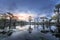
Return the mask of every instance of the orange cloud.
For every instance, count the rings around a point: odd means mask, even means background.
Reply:
[[[28,21],[30,15],[31,17],[32,15],[32,20],[35,15],[33,14],[21,13],[19,14],[13,14],[18,17],[18,20],[23,20]]]

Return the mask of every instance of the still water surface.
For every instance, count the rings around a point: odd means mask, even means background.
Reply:
[[[57,40],[56,37],[52,36],[50,33],[44,34],[40,32],[43,28],[41,25],[31,25],[31,28],[33,28],[33,30],[31,34],[30,35],[28,31],[27,31],[30,25],[26,25],[24,26],[16,26],[16,29],[20,30],[19,31],[15,30],[18,32],[14,32],[11,36],[4,38],[1,39],[6,40]],[[55,26],[51,26],[51,28],[53,31],[57,28]],[[45,30],[49,30],[50,29],[45,26]],[[21,29],[23,31],[20,31]],[[1,38],[1,37],[0,36],[0,38]]]
[[[28,29],[30,25],[26,25],[24,26],[16,26],[16,29],[23,30],[27,30]],[[38,30],[42,30],[44,28],[40,25],[31,25],[31,28]],[[52,31],[53,29],[53,31],[58,28],[55,26],[49,26],[48,29],[45,25],[45,30],[49,30],[50,27]]]

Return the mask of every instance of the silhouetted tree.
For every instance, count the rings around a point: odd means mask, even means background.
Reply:
[[[60,32],[60,27],[59,29],[60,25],[59,22],[60,24],[59,19],[60,12],[59,14],[60,10],[59,11],[60,7],[60,4],[58,4],[54,7],[56,8],[55,13],[56,11],[58,16],[57,17],[57,24],[59,34]]]
[[[59,20],[60,12],[59,8],[60,10],[60,4],[57,4],[55,7],[54,13],[55,12],[57,12],[57,24],[56,24],[58,31],[59,34],[56,34],[57,37],[60,37],[60,21]]]
[[[42,24],[43,22],[42,27],[43,25],[43,30],[45,30],[44,23],[44,19],[46,19],[46,17],[45,18],[44,16],[39,18],[42,19]]]
[[[9,15],[10,19],[9,26],[9,30],[11,27],[11,25],[13,14],[9,12],[6,13]]]

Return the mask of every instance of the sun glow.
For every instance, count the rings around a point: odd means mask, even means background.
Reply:
[[[18,14],[13,14],[18,17],[18,20],[23,20],[28,21],[30,15],[31,17],[32,15],[32,19],[35,15],[34,14],[24,13],[16,13]]]

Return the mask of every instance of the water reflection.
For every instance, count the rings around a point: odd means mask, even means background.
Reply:
[[[43,30],[43,29],[42,25],[31,25],[31,29],[32,28],[36,30]],[[23,30],[28,30],[28,29],[30,25],[26,25],[24,26],[20,27],[22,26],[16,26],[16,29]],[[57,27],[55,26],[48,26],[51,27],[51,30],[53,30],[53,31],[57,29]],[[49,27],[48,29],[45,25],[45,30],[50,30]]]

